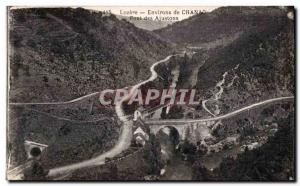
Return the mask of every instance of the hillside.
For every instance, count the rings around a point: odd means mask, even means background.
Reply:
[[[205,62],[199,70],[197,78],[202,81],[198,81],[196,87],[206,96],[210,94],[215,95],[219,92],[220,98],[218,101],[220,103],[219,107],[226,107],[230,110],[240,107],[242,105],[247,105],[255,101],[268,99],[273,97],[288,96],[294,95],[295,87],[294,80],[295,76],[294,37],[294,21],[289,19],[285,14],[279,20],[271,22],[274,26],[266,28],[262,31],[257,29],[251,29],[227,46],[223,48],[218,48],[208,51],[210,57]],[[222,82],[223,79],[222,92],[217,84]],[[206,90],[213,88],[210,93]]]
[[[295,12],[292,7],[222,7],[210,12],[196,15],[158,30],[150,31],[138,28],[127,20],[119,18],[113,15],[105,16],[100,12],[78,8],[48,8],[14,9],[9,10],[9,89],[8,112],[9,122],[7,142],[8,167],[24,167],[22,171],[25,180],[61,179],[66,180],[150,180],[249,181],[295,181],[295,97],[296,88],[295,21],[294,16]],[[161,103],[162,93],[148,104],[143,101],[130,104],[135,95],[128,95],[128,99],[121,99],[120,107],[113,105],[102,105],[99,101],[100,90],[122,88],[134,90],[137,86],[142,99],[149,96],[147,91],[168,89],[179,90],[186,89],[188,93],[195,90],[194,100],[197,104],[191,104],[191,94],[187,94],[184,104],[179,104],[176,94],[176,103]],[[40,104],[9,104],[12,102],[45,102]],[[44,103],[71,100],[80,96],[85,96],[74,101],[54,103]],[[146,81],[151,71],[152,77]]]
[[[251,29],[256,29],[263,30],[264,28],[271,27],[274,22],[279,19],[285,12],[281,9],[277,7],[221,7],[211,12],[198,14],[187,19],[173,24],[161,29],[155,30],[155,32],[164,38],[166,38],[173,42],[183,45],[189,45],[196,46],[200,44],[215,41],[222,38],[231,37],[235,34],[238,34],[246,30]]]
[[[203,24],[198,24],[204,22],[203,16],[215,16],[222,13],[224,15],[213,21],[211,25],[207,24],[207,30],[215,29],[215,32],[207,32],[203,38],[201,34],[197,35],[187,35],[191,38],[186,38],[189,45],[194,47],[186,47],[187,51],[191,50],[196,52],[192,57],[182,60],[181,71],[179,79],[179,86],[186,88],[197,88],[201,101],[206,101],[206,105],[208,109],[220,114],[230,111],[260,100],[264,100],[276,97],[294,95],[295,89],[294,79],[295,75],[294,36],[294,20],[288,17],[289,9],[283,9],[268,7],[243,8],[237,7],[222,7],[210,13],[195,16],[192,18],[167,27],[177,34],[177,25],[186,28],[195,27],[191,32],[202,31],[195,28]],[[231,34],[225,29],[221,29],[221,25],[223,25],[228,21],[230,17],[236,21],[231,22],[237,26],[229,25]],[[181,41],[174,39],[173,41],[182,46]],[[198,41],[209,43],[193,44]],[[263,15],[266,15],[264,19],[258,18]],[[222,37],[224,42],[217,42]],[[176,37],[182,39],[186,36],[181,37]],[[171,33],[169,38],[173,37]],[[252,20],[249,22],[244,20]],[[261,25],[263,21],[267,21]],[[225,19],[226,15],[229,17]],[[225,33],[229,35],[224,36]]]
[[[150,31],[162,28],[168,25],[174,23],[171,21],[165,21],[153,20],[149,20],[131,19],[130,17],[126,16],[117,15],[117,18],[121,20],[123,20],[123,19],[135,25],[136,27],[141,28],[146,30],[150,30]]]
[[[10,40],[10,51],[9,55],[11,76],[10,77],[10,101],[15,102],[28,102],[68,100],[93,92],[108,88],[120,88],[133,84],[139,80],[144,79],[149,73],[148,67],[157,60],[162,58],[173,51],[170,45],[153,33],[137,28],[132,24],[126,21],[117,19],[114,15],[108,16],[102,16],[102,12],[94,12],[80,8],[75,9],[69,8],[48,8],[36,9],[32,8],[30,9],[13,9],[9,10],[10,20],[9,36]]]
[[[169,43],[161,39],[152,32],[137,28],[132,24],[126,21],[117,19],[114,15],[103,17],[101,12],[94,12],[80,8],[75,9],[69,8],[32,8],[28,9],[9,9],[9,102],[47,102],[66,101],[98,91],[105,89],[113,89],[129,86],[147,78],[150,74],[149,65],[163,58],[173,51]],[[46,169],[81,161],[92,158],[113,147],[120,133],[120,125],[117,121],[113,107],[100,107],[99,102],[99,95],[95,94],[83,100],[67,104],[53,105],[9,106],[9,118],[10,124],[8,134],[8,149],[10,161],[8,165],[19,166],[28,161],[28,155],[24,146],[24,141],[32,141],[49,145],[43,153],[39,163]]]

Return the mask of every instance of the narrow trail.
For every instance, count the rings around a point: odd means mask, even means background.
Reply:
[[[223,86],[225,82],[225,79],[228,74],[228,72],[225,72],[222,77],[223,77],[221,81],[219,81],[216,85],[216,87],[219,91],[215,94],[213,99],[209,98],[211,99],[203,100],[202,102],[202,106],[204,110],[205,110],[214,117],[219,113],[219,109],[217,104],[215,105],[216,109],[215,111],[216,113],[211,112],[206,106],[206,102],[210,101],[211,100],[218,102],[218,101],[221,97],[224,90]]]
[[[78,124],[89,123],[95,123],[95,124],[100,121],[109,120],[112,118],[108,117],[101,117],[100,119],[92,120],[74,120],[67,118],[62,117],[50,114],[46,112],[41,111],[34,109],[24,109],[30,111],[31,111],[44,115],[48,117],[54,118],[58,120],[61,120],[70,122]]]
[[[204,110],[208,112],[208,113],[214,117],[220,113],[219,105],[217,104],[223,93],[224,89],[224,88],[228,88],[232,86],[234,82],[238,77],[235,72],[239,67],[239,64],[234,67],[234,68],[230,70],[225,72],[222,76],[222,79],[218,82],[217,82],[216,86],[215,86],[218,91],[213,96],[213,98],[208,98],[210,99],[204,100],[202,102],[202,106]],[[213,101],[218,102],[213,106],[215,106],[215,110],[214,113],[207,108],[206,105],[206,103],[209,101]],[[229,84],[228,83],[226,87],[225,85],[225,82],[226,78],[229,73],[229,71],[233,71],[234,75],[234,76]]]
[[[9,103],[9,105],[23,106],[30,105],[61,105],[73,103],[77,102],[90,97],[94,96],[98,94],[100,94],[100,92],[96,92],[80,97],[77,98],[69,101],[61,102],[33,102],[23,103],[19,102],[15,103]]]

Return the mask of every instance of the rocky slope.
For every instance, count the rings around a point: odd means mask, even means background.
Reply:
[[[263,7],[244,8],[236,7],[224,7],[216,10],[211,13],[198,15],[186,20],[157,31],[157,33],[182,47],[189,53],[196,52],[192,55],[186,55],[181,61],[180,75],[177,88],[196,88],[202,104],[194,107],[195,110],[187,112],[186,117],[193,118],[205,118],[218,116],[229,113],[249,105],[268,99],[295,95],[295,25],[293,17],[293,10],[289,8]],[[193,142],[199,140],[197,144],[204,144],[204,148],[198,145],[199,149],[203,148],[206,155],[196,154],[199,156],[193,166],[194,179],[201,180],[256,180],[294,180],[294,166],[295,158],[293,154],[295,150],[293,145],[294,125],[294,108],[293,104],[266,105],[265,110],[253,109],[238,115],[239,118],[229,118],[225,120],[209,123],[208,129],[199,128],[188,134],[187,140]],[[181,106],[180,108],[171,110],[172,119],[181,114],[183,110],[187,111],[189,106]],[[222,164],[213,168],[206,164],[216,164],[218,158]],[[247,150],[243,151],[237,146],[246,144]],[[203,134],[206,129],[207,137]],[[269,161],[261,160],[266,157]]]
[[[173,51],[170,44],[151,32],[137,28],[131,23],[117,19],[114,15],[104,17],[101,12],[93,12],[79,8],[75,9],[69,8],[41,8],[37,9],[9,9],[9,102],[44,102],[67,101],[87,94],[105,89],[111,89],[120,88],[134,84],[150,75],[149,68],[151,64],[164,57]],[[98,99],[99,95],[95,95],[70,104],[56,105],[9,106],[9,113],[8,149],[9,165],[14,167],[22,165],[29,160],[24,145],[25,140],[41,143],[48,145],[47,149],[42,152],[39,163],[43,170],[88,159],[109,149],[113,146],[119,135],[121,125],[117,121],[113,107],[100,107]],[[30,174],[35,171],[30,169],[26,172],[25,179],[32,179]]]
[[[295,74],[294,39],[294,21],[288,18],[285,13],[277,20],[272,22],[273,26],[262,30],[258,29],[250,29],[233,42],[227,46],[217,48],[208,52],[210,56],[199,70],[198,75],[198,82],[196,86],[200,92],[201,90],[203,95],[209,97],[221,104],[220,106],[223,113],[229,110],[237,109],[238,107],[262,100],[278,97],[294,95],[295,87],[294,78]]]
[[[150,64],[163,57],[172,51],[170,45],[151,32],[136,28],[133,24],[123,20],[118,20],[114,15],[108,16],[102,16],[102,12],[94,12],[80,8],[75,9],[71,8],[44,8],[40,9],[11,9],[9,12],[9,20],[10,24],[9,31],[10,48],[9,52],[10,66],[10,100],[14,102],[24,102],[68,100],[89,93],[107,88],[120,88],[134,83],[141,79],[145,79],[149,72],[148,68]]]
[[[197,88],[201,101],[206,100],[207,107],[214,113],[219,114],[227,112],[260,100],[283,96],[290,96],[294,94],[295,88],[294,80],[295,74],[294,37],[294,21],[291,16],[293,12],[291,8],[265,7],[223,7],[212,11],[214,12],[194,16],[187,20],[179,22],[164,29],[158,30],[156,32],[176,43],[180,46],[185,47],[187,51],[191,50],[196,52],[193,56],[183,60],[178,85],[185,88]]]

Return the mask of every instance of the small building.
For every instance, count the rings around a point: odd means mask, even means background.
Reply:
[[[143,146],[145,145],[148,140],[149,142],[149,135],[150,131],[149,129],[144,123],[141,119],[139,119],[134,123],[133,132],[134,130],[133,135],[133,139],[135,143]]]

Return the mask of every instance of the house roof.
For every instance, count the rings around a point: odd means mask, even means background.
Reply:
[[[149,135],[140,127],[138,127],[134,132],[133,134],[136,135],[140,136],[141,134],[147,141],[149,139]]]

